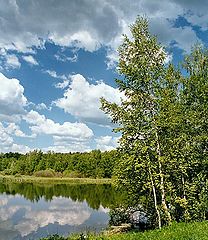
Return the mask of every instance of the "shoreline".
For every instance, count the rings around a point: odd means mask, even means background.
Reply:
[[[40,183],[45,184],[49,183],[58,184],[111,184],[112,180],[108,178],[99,179],[87,178],[76,178],[58,177],[39,177],[24,175],[21,176],[5,175],[0,174],[0,182],[5,182],[24,183]]]

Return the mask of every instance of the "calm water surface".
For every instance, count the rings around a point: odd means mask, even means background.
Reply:
[[[38,239],[47,235],[57,233],[63,235],[76,232],[95,231],[99,231],[103,229],[108,225],[109,215],[108,215],[110,207],[118,201],[118,197],[116,193],[110,185],[70,185],[66,184],[54,185],[40,185],[28,183],[0,183],[0,240],[7,240],[30,239]]]

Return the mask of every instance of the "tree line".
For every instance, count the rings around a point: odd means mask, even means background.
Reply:
[[[15,175],[19,174],[24,175],[49,176],[48,177],[55,176],[78,177],[106,178],[111,178],[112,176],[114,167],[119,158],[118,152],[114,150],[110,151],[102,152],[99,150],[94,150],[88,153],[58,153],[50,152],[44,153],[40,150],[36,150],[25,154],[15,153],[0,153],[0,173],[10,175]]]

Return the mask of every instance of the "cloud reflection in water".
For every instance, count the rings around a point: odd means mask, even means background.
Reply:
[[[13,240],[22,239],[37,238],[51,234],[59,233],[65,235],[72,232],[77,232],[84,231],[87,229],[99,230],[105,227],[108,222],[108,209],[101,206],[97,211],[89,207],[86,201],[80,202],[74,201],[70,198],[60,197],[53,197],[51,201],[46,201],[43,197],[37,202],[32,202],[17,194],[13,196],[12,195],[0,194],[0,240]]]

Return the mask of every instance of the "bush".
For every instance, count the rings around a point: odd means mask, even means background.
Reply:
[[[51,169],[46,169],[48,170],[44,170],[36,171],[33,175],[37,177],[56,177],[56,172],[55,171]]]
[[[112,226],[118,226],[124,224],[129,224],[134,228],[136,228],[142,230],[142,231],[149,228],[150,227],[149,224],[147,215],[139,206],[137,207],[126,207],[128,208],[123,207],[119,207],[112,209],[111,209],[109,214],[110,216],[109,225]]]
[[[12,175],[12,173],[10,169],[6,169],[0,173],[3,175]]]
[[[18,173],[17,173],[13,176],[17,177],[21,177],[22,175]]]
[[[63,172],[63,176],[65,177],[74,178],[83,178],[84,177],[83,174],[77,171],[74,171],[66,170]]]

